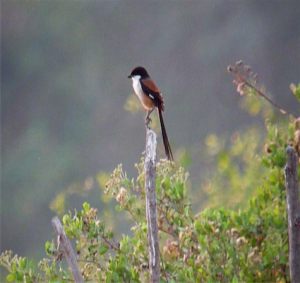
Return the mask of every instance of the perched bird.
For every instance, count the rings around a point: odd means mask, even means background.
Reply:
[[[171,148],[169,142],[166,130],[164,123],[162,112],[164,111],[164,103],[163,98],[160,91],[154,82],[149,75],[145,68],[140,66],[133,69],[131,73],[128,77],[132,79],[132,85],[135,93],[139,99],[143,107],[147,112],[145,120],[147,126],[151,120],[149,116],[156,107],[158,111],[162,134],[165,151],[166,155],[169,160],[173,160],[173,156]]]

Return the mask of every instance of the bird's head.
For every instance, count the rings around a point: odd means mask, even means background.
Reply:
[[[138,66],[133,69],[131,73],[128,77],[129,78],[136,78],[143,79],[149,77],[149,75],[145,68],[140,66]]]

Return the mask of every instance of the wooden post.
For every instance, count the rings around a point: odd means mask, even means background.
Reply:
[[[82,276],[78,267],[76,256],[71,244],[69,240],[66,235],[62,225],[58,217],[54,217],[51,222],[52,222],[53,227],[57,235],[59,249],[62,251],[63,255],[64,256],[73,275],[73,276],[75,283],[82,283],[84,282]]]
[[[290,277],[292,283],[300,282],[300,216],[299,193],[299,189],[297,172],[298,166],[298,156],[295,150],[290,146],[288,146],[287,151],[287,163],[285,167],[285,173],[286,195],[287,203],[288,223],[289,245],[289,255]]]
[[[157,220],[156,197],[155,185],[156,183],[156,149],[157,143],[156,136],[155,132],[147,127],[146,132],[146,139],[145,162],[144,166],[145,174],[146,203],[146,212],[148,232],[148,241],[149,259],[150,279],[152,283],[158,283],[160,276],[160,261],[159,250],[158,231]]]

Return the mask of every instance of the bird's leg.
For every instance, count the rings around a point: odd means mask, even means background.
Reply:
[[[147,114],[145,118],[145,123],[147,127],[148,127],[152,120],[151,121],[150,115],[154,109],[155,108],[152,109],[148,111],[147,110]]]

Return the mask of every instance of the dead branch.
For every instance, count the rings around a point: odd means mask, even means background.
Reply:
[[[279,113],[290,115],[295,118],[296,116],[292,113],[291,113],[284,109],[278,104],[271,99],[262,89],[262,88],[258,86],[257,79],[257,74],[256,74],[252,71],[250,66],[246,65],[240,60],[241,61],[237,61],[234,65],[229,65],[227,69],[228,71],[229,72],[233,74],[234,78],[233,82],[236,87],[237,92],[241,95],[243,95],[247,93],[247,88],[252,90],[257,95],[263,98],[275,108],[281,112]]]
[[[69,239],[67,237],[64,230],[62,225],[58,217],[54,217],[51,222],[54,229],[57,235],[57,242],[59,249],[63,254],[73,275],[73,276],[75,283],[82,283],[84,282],[82,276],[78,267],[76,256]]]
[[[147,127],[146,130],[146,139],[145,162],[144,166],[145,172],[145,178],[146,200],[146,211],[148,231],[148,241],[150,277],[152,283],[159,282],[160,274],[160,258],[159,251],[158,232],[157,219],[156,196],[155,186],[156,180],[156,149],[157,143],[156,136],[155,132]]]
[[[288,146],[287,151],[287,163],[285,167],[285,173],[286,195],[287,203],[288,223],[289,245],[289,261],[291,282],[300,282],[300,214],[299,191],[298,178],[297,174],[298,166],[298,156],[296,152],[292,146]]]

